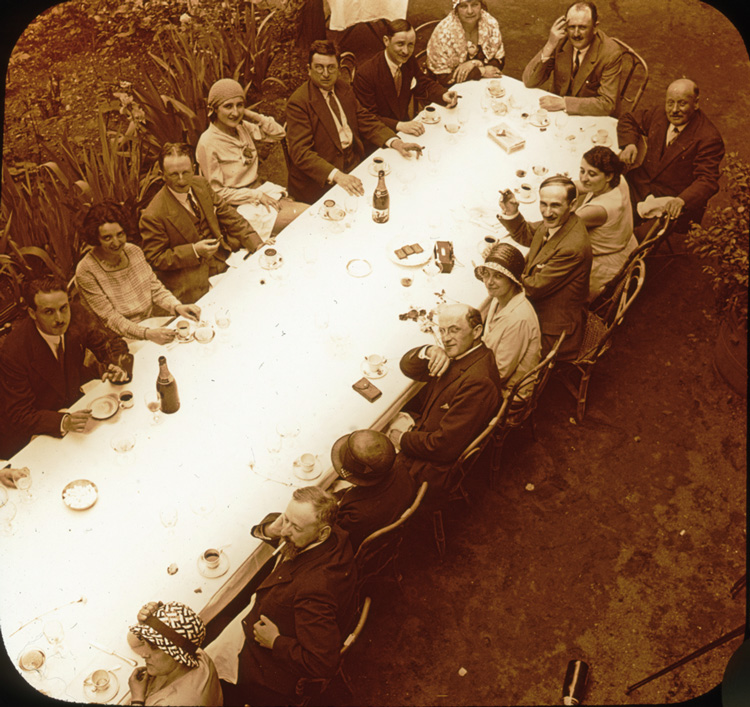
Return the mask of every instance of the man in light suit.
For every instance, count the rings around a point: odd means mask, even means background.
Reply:
[[[631,200],[634,207],[648,195],[673,197],[664,207],[673,219],[678,219],[675,228],[678,232],[685,231],[691,221],[700,222],[709,199],[717,192],[720,173],[719,166],[724,155],[724,143],[717,129],[699,107],[699,87],[690,79],[677,79],[667,88],[665,108],[653,108],[623,115],[618,124],[618,142],[622,148],[621,159],[627,164],[633,164],[637,156],[637,143],[645,137],[647,148],[642,164],[627,173],[627,180],[631,190]]]
[[[65,284],[52,276],[29,281],[24,294],[29,318],[15,325],[0,350],[0,457],[9,458],[27,444],[33,435],[63,436],[70,432],[82,432],[91,416],[91,410],[84,409],[69,413],[63,411],[81,396],[80,386],[93,377],[91,370],[83,368],[85,351],[89,349],[100,363],[104,378],[118,381],[126,379],[126,373],[114,363],[128,350],[124,340],[104,332],[85,311],[79,308],[72,312]]]
[[[524,85],[531,88],[540,87],[552,75],[552,92],[559,95],[540,97],[540,107],[550,111],[564,110],[571,115],[612,115],[616,113],[622,60],[622,48],[598,28],[598,12],[594,2],[575,2],[569,8],[565,16],[558,18],[552,26],[547,42],[541,51],[533,57],[523,72]]]
[[[518,204],[511,192],[506,192],[501,204],[504,216],[500,219],[514,240],[529,248],[522,280],[525,292],[537,312],[542,335],[542,357],[546,356],[564,330],[566,337],[558,353],[559,360],[570,360],[577,355],[583,339],[587,315],[587,302],[592,255],[588,232],[583,222],[571,212],[571,206],[576,196],[576,187],[568,177],[554,176],[544,180],[540,186],[540,208],[543,221],[529,225],[518,211]]]
[[[159,278],[172,293],[185,304],[195,302],[209,290],[209,276],[226,271],[226,257],[243,246],[251,253],[263,245],[261,239],[244,218],[211,188],[206,180],[195,175],[195,165],[191,146],[181,143],[166,143],[162,148],[159,159],[165,183],[142,213],[140,220],[140,229],[144,254]]]
[[[311,44],[308,68],[309,80],[298,88],[289,99],[287,105],[287,141],[290,164],[289,168],[288,191],[297,200],[313,204],[334,184],[338,184],[349,194],[364,195],[361,179],[348,173],[360,163],[365,154],[363,138],[377,147],[392,147],[408,159],[414,151],[419,157],[422,147],[413,143],[404,143],[394,132],[359,104],[349,84],[339,77],[339,56],[335,45],[329,41],[317,40]]]
[[[403,373],[414,380],[425,382],[425,386],[406,406],[416,424],[404,432],[395,425],[388,432],[389,439],[400,449],[394,467],[405,466],[417,483],[428,482],[428,496],[433,504],[439,504],[444,499],[454,480],[450,472],[455,461],[498,411],[501,399],[501,384],[493,352],[482,342],[483,323],[479,311],[465,304],[441,306],[438,316],[438,324],[443,347],[431,345],[410,350],[401,359],[400,366]]]
[[[411,119],[417,108],[413,105],[416,100],[426,104],[434,102],[451,107],[456,106],[457,96],[456,91],[445,91],[443,87],[424,73],[413,56],[416,34],[410,23],[405,18],[385,22],[386,32],[383,38],[385,49],[362,64],[355,74],[353,89],[360,104],[367,110],[374,114],[387,126],[393,130],[417,136],[422,135],[426,129],[420,121]]]

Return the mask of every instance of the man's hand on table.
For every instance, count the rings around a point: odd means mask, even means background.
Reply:
[[[128,378],[127,373],[120,367],[114,364],[109,364],[102,376],[102,381],[109,380],[113,382],[125,382]]]
[[[132,672],[128,680],[128,684],[131,696],[131,702],[134,701],[143,703],[145,700],[146,692],[148,681],[148,675],[146,667],[137,667]]]
[[[487,78],[501,78],[503,75],[501,70],[496,66],[489,64],[481,67],[482,77]]]
[[[673,219],[677,219],[681,213],[685,204],[684,200],[679,197],[674,197],[668,201],[665,205],[665,212]]]
[[[428,370],[430,376],[439,377],[443,375],[447,370],[451,361],[444,349],[436,345],[430,345],[427,350],[426,353],[428,357]]]
[[[257,643],[266,648],[271,649],[275,640],[280,634],[280,633],[276,625],[263,615],[261,615],[259,620],[254,624],[253,629],[254,637]]]
[[[16,488],[15,481],[13,477],[13,470],[10,466],[0,470],[0,483],[5,486],[9,488]]]
[[[557,96],[542,96],[539,100],[540,109],[541,108],[551,112],[560,111],[564,111],[566,107],[564,98]]]
[[[62,431],[66,433],[69,432],[82,432],[85,428],[91,416],[92,412],[90,409],[85,409],[69,413],[64,416],[62,423]]]
[[[445,103],[445,108],[452,108],[456,106],[458,101],[458,95],[455,90],[451,89],[443,94],[442,98]]]
[[[332,181],[340,186],[349,194],[355,196],[364,196],[364,191],[363,184],[359,178],[353,175],[347,174],[339,170],[334,176]]]
[[[416,154],[418,160],[421,155],[424,148],[420,145],[415,143],[407,143],[397,138],[391,142],[390,147],[396,150],[406,159],[410,159],[412,151]]]
[[[425,133],[425,129],[422,123],[417,120],[412,120],[410,121],[402,121],[397,123],[396,128],[397,131],[411,135],[419,136]]]
[[[154,327],[152,328],[147,328],[145,335],[146,339],[160,345],[165,345],[171,343],[174,339],[176,335],[176,330],[163,327]]]
[[[619,156],[620,160],[627,166],[631,166],[636,160],[638,152],[635,144],[631,144],[624,147]]]

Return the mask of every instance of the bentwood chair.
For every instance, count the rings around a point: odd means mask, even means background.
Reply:
[[[424,23],[415,28],[415,32],[416,36],[414,54],[416,60],[420,68],[424,71],[426,70],[426,49],[433,30],[440,20],[433,20]]]
[[[354,562],[357,569],[357,592],[359,596],[365,583],[375,577],[383,574],[387,568],[391,569],[393,578],[401,590],[401,576],[396,567],[396,562],[399,550],[403,541],[405,525],[418,509],[425,495],[428,486],[428,482],[423,482],[419,488],[413,502],[396,521],[372,533],[362,541],[354,558]]]
[[[504,442],[510,430],[519,427],[529,420],[533,439],[537,440],[534,423],[534,412],[556,362],[558,352],[566,336],[563,332],[545,358],[518,381],[513,387],[503,402],[491,438],[492,452],[490,466],[490,489],[497,490],[499,475],[501,466],[500,462]],[[523,390],[533,384],[532,390],[523,396],[519,395],[519,391]]]
[[[446,545],[442,509],[446,505],[453,501],[463,500],[469,505],[468,495],[463,486],[464,478],[474,464],[489,441],[491,434],[497,423],[499,415],[499,411],[481,432],[467,447],[454,464],[449,474],[452,479],[452,483],[446,495],[445,501],[440,508],[434,509],[432,513],[434,535],[439,556],[442,561]]]
[[[604,314],[604,318],[589,310],[584,339],[575,360],[567,362],[565,374],[561,373],[560,380],[577,401],[576,420],[581,424],[585,414],[588,385],[595,365],[601,356],[611,347],[614,331],[622,322],[625,314],[641,290],[645,279],[645,263],[643,258],[638,258],[631,265],[612,299],[613,304]],[[577,385],[570,379],[579,376]]]
[[[649,81],[649,74],[648,67],[644,59],[626,43],[616,38],[612,38],[623,49],[621,74],[616,111],[616,115],[620,116],[626,112],[631,112],[635,110]]]
[[[8,255],[0,254],[0,336],[10,332],[13,321],[21,316],[23,310],[21,304],[21,270]]]
[[[350,84],[353,82],[356,73],[357,65],[356,55],[350,51],[345,51],[340,54],[339,63],[341,77]]]
[[[344,658],[361,634],[368,617],[371,604],[371,597],[366,597],[362,603],[356,625],[352,632],[346,637],[340,649],[340,660],[336,675],[340,677],[349,692],[353,696],[351,684],[349,679],[344,671]],[[328,687],[333,678],[300,678],[296,684],[297,705],[308,706],[314,698],[321,695]]]

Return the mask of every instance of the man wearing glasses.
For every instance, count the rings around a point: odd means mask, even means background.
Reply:
[[[289,99],[287,106],[287,139],[290,162],[289,169],[288,191],[295,199],[308,203],[314,203],[334,184],[338,184],[350,195],[364,195],[362,180],[348,173],[360,163],[365,154],[363,138],[375,146],[392,147],[408,159],[414,151],[419,157],[420,145],[401,141],[393,131],[359,104],[349,84],[339,77],[339,56],[335,45],[329,41],[317,40],[311,44],[308,67],[309,81],[298,88]]]

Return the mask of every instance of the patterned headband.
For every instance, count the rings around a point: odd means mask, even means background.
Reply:
[[[137,625],[130,627],[130,631],[138,637],[153,644],[179,662],[188,667],[193,668],[198,666],[197,651],[205,638],[205,625],[198,615],[191,609],[185,605],[178,602],[169,602],[158,607],[155,613]]]

